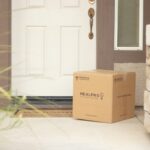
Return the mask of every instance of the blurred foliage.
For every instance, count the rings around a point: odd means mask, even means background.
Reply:
[[[0,108],[0,130],[9,129],[15,127],[17,127],[21,122],[23,114],[16,115],[19,110],[22,109],[22,106],[25,105],[29,108],[34,110],[35,112],[40,113],[43,117],[47,117],[48,115],[44,113],[28,102],[26,97],[12,97],[11,92],[10,90],[6,90],[4,87],[4,85],[0,85],[0,101],[4,101],[3,102],[7,100],[8,102],[8,104],[4,107],[1,108],[1,105]],[[11,70],[11,67],[6,67],[8,68],[1,69],[0,72],[0,80],[5,80],[8,78],[4,76],[5,77],[1,78],[2,77],[1,75],[6,73],[7,72]]]

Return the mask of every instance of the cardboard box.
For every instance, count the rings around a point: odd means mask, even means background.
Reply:
[[[135,100],[135,73],[131,72],[117,72],[105,70],[98,70],[94,71],[88,71],[78,72],[74,74],[74,86],[73,107],[73,117],[77,119],[96,121],[110,123],[119,121],[130,118],[134,116]]]

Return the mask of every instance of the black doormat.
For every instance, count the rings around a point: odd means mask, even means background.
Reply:
[[[35,107],[39,109],[72,109],[72,97],[27,97],[27,99],[28,103],[29,103]],[[24,108],[28,108],[29,107],[25,105],[21,106]]]

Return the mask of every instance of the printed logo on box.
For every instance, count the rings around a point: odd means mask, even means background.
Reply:
[[[118,77],[114,78],[114,81],[116,82],[120,82],[124,80],[124,78],[122,77]]]
[[[76,76],[75,79],[78,80],[89,80],[90,78],[89,77],[81,76]]]
[[[94,99],[103,100],[104,98],[104,93],[102,92],[98,93],[92,92],[80,92],[80,96],[82,97]]]

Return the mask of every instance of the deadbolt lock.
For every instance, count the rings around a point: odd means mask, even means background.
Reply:
[[[91,4],[94,4],[95,2],[95,0],[89,0],[90,5]]]
[[[95,15],[95,10],[92,8],[90,8],[88,12],[88,14],[91,20]]]

